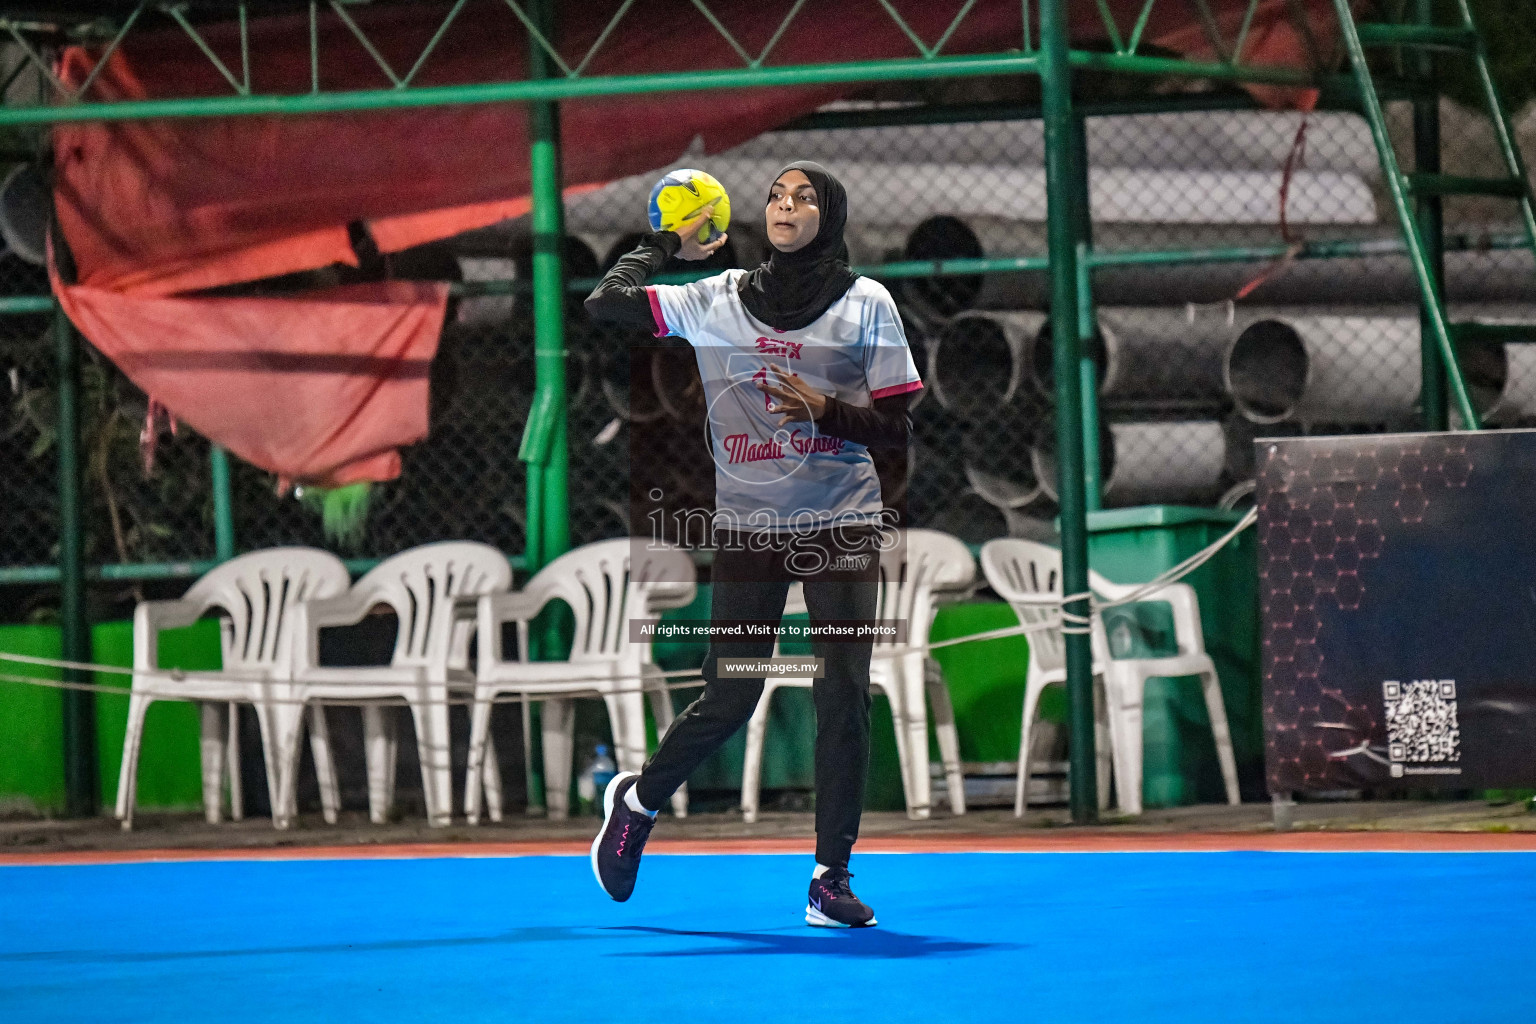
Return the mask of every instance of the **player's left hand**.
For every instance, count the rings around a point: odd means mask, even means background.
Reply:
[[[683,222],[675,229],[681,240],[681,246],[676,255],[680,259],[688,261],[697,261],[706,259],[711,256],[724,245],[728,238],[728,234],[723,233],[709,243],[699,243],[696,233],[713,214],[716,205],[710,204],[702,209],[694,216]]]
[[[827,406],[827,398],[809,386],[797,376],[774,364],[769,364],[769,370],[778,376],[780,383],[775,384],[766,379],[758,379],[756,387],[776,400],[769,408],[769,413],[783,413],[778,425],[787,426],[793,423],[814,421],[823,414]]]

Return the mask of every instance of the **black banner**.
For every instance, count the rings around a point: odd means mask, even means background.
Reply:
[[[1263,624],[1264,716],[1268,781],[1272,792],[1349,789],[1460,789],[1528,787],[1536,783],[1536,431],[1285,439],[1258,442],[1258,552]]]

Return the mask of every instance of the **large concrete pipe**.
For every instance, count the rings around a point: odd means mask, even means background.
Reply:
[[[912,226],[851,225],[846,237],[854,259],[935,261],[1044,253],[1047,246],[1044,223],[1010,220],[1006,218],[939,214]],[[1001,309],[1043,308],[1049,300],[1049,277],[1042,273],[992,273],[986,274],[906,279],[896,284],[894,289],[903,300],[913,303],[930,316],[950,317],[970,308]]]
[[[456,314],[456,321],[462,325],[491,327],[503,325],[514,315],[514,297],[510,294],[498,295],[468,296],[461,299]],[[459,257],[462,279],[466,282],[511,282],[517,277],[516,265],[510,257],[502,256]]]
[[[1105,373],[1099,384],[1103,399],[1220,400],[1224,389],[1222,371],[1224,355],[1231,342],[1235,321],[1229,307],[1187,306],[1176,308],[1142,308],[1106,307],[1099,310],[1099,327],[1105,349]],[[1050,352],[1049,338],[1036,351]]]
[[[1419,296],[1407,256],[1389,254],[1380,256],[1297,260],[1277,271],[1273,261],[1156,266],[1142,265],[1098,268],[1094,273],[1095,295],[1101,303],[1120,305],[1153,305],[1175,301],[1210,303],[1224,301],[1264,275],[1270,275],[1251,292],[1250,301],[1279,305],[1298,304],[1414,303]],[[1501,252],[1451,252],[1446,255],[1447,291],[1451,302],[1536,302],[1536,260],[1527,249]],[[1041,305],[1045,300],[1046,278],[1039,274],[993,274],[976,305],[981,308]],[[1181,245],[1167,240],[1150,248],[1180,249]],[[1274,243],[1272,235],[1263,244]]]
[[[1239,412],[1256,423],[1389,424],[1413,420],[1421,385],[1419,320],[1416,314],[1385,315],[1380,311],[1301,311],[1252,315],[1228,353],[1224,370],[1227,387]],[[1483,413],[1496,404],[1507,383],[1508,369],[1503,346],[1463,346],[1459,358],[1476,409]]]
[[[1273,171],[1284,166],[1302,116],[1296,112],[1231,110],[1128,114],[1090,117],[1086,123],[1090,158],[1093,165],[1167,169],[1214,168]],[[728,156],[774,160],[786,152],[802,153],[835,167],[848,160],[866,160],[883,154],[901,158],[942,155],[963,164],[1043,164],[1044,157],[1043,124],[1038,118],[957,123],[800,130],[789,129],[767,132],[726,152]],[[1356,114],[1336,112],[1314,112],[1308,116],[1307,169],[1373,176],[1380,173],[1367,123]]]
[[[954,411],[989,411],[1014,401],[1025,385],[1030,358],[1045,317],[1034,311],[970,313],[952,319],[933,343],[929,355],[932,388],[939,403]]]
[[[1237,412],[1232,412],[1221,421],[1226,444],[1226,468],[1229,478],[1236,480],[1250,480],[1255,476],[1257,457],[1254,444],[1261,439],[1300,436],[1301,428],[1298,424],[1286,423],[1267,425],[1256,424]]]
[[[1173,308],[1101,308],[1098,312],[1098,330],[1089,347],[1097,365],[1100,396],[1107,401],[1155,400],[1217,403],[1223,396],[1222,360],[1234,334],[1235,320],[1228,307],[1188,306]],[[1033,383],[1041,394],[1050,395],[1054,387],[1054,349],[1049,318],[1038,331],[1031,348],[1029,364]]]
[[[654,361],[645,345],[655,339],[626,329],[615,332],[604,332],[594,347],[593,358],[602,396],[616,415],[634,423],[650,423],[667,416],[667,410],[660,402],[654,379]]]
[[[507,232],[498,252],[456,256],[461,279],[466,282],[500,282],[531,281],[533,257],[531,235],[524,229]],[[459,302],[455,317],[458,322],[468,325],[486,325],[505,324],[509,318],[528,318],[532,316],[531,292],[466,297]],[[566,235],[562,241],[562,265],[565,279],[588,278],[598,275],[600,267],[595,252],[585,240],[574,235]],[[586,317],[581,305],[585,296],[571,292],[566,295],[564,305],[568,319],[580,321]]]
[[[1107,400],[1146,400],[1218,403],[1223,397],[1222,359],[1236,331],[1225,308],[1184,307],[1156,309],[1120,308],[1099,310],[1099,330],[1087,348],[1096,365],[1101,396]],[[1027,311],[971,311],[953,318],[942,333],[934,364],[937,397],[952,408],[993,408],[997,402],[1018,402],[1029,394],[1048,402],[1054,393],[1054,350],[1049,317]]]
[[[965,484],[965,479],[953,454],[931,444],[919,441],[912,445],[908,458],[908,478],[907,485],[901,496],[911,520],[920,525],[942,508]]]
[[[1506,383],[1501,396],[1483,419],[1490,426],[1532,426],[1536,413],[1536,334],[1528,343],[1503,345],[1503,350],[1507,366]]]
[[[1023,538],[1052,544],[1059,543],[1059,535],[1053,521],[1055,506],[1042,506],[1026,510],[998,507],[968,488],[952,496],[948,502],[928,517],[913,517],[915,525],[950,533],[968,544],[980,544],[999,537]]]
[[[1029,454],[1042,430],[1050,429],[1052,421],[1045,406],[1026,408],[1016,404],[1002,410],[994,417],[968,424],[962,446],[964,475],[971,488],[986,500],[1003,509],[1022,509],[1038,503],[1043,493]]]
[[[1340,224],[1329,228],[1329,237],[1376,247],[1378,254],[1357,257],[1297,260],[1277,270],[1274,259],[1169,266],[1146,264],[1099,267],[1094,273],[1095,299],[1104,306],[1165,306],[1175,302],[1215,303],[1225,301],[1262,276],[1248,300],[1266,304],[1304,304],[1416,303],[1419,294],[1397,233],[1376,224]],[[1237,224],[1155,224],[1096,222],[1095,247],[1101,253],[1220,249],[1276,245],[1273,225]],[[1446,257],[1448,294],[1453,302],[1536,302],[1536,259],[1528,249],[1492,253],[1485,251],[1449,252]],[[1045,253],[1044,224],[974,216],[962,220],[977,243],[925,249],[923,259],[961,258],[979,248],[988,257]],[[995,273],[984,275],[971,308],[990,309],[1044,308],[1049,303],[1049,280],[1044,273]],[[882,226],[850,227],[849,244],[857,260],[899,259],[905,254],[909,236]]]
[[[905,496],[909,512],[914,522],[922,525],[966,486],[960,456],[964,434],[964,421],[937,402],[928,402],[912,413],[912,440],[910,450],[910,482]]]
[[[908,235],[901,256],[905,260],[938,260],[979,258],[985,254],[975,232],[963,221],[950,215],[938,215],[923,221]],[[935,317],[950,317],[974,305],[985,284],[985,275],[958,275],[904,279],[898,284],[902,296],[919,309]]]
[[[1060,547],[1060,537],[1055,521],[1056,511],[1052,504],[1041,508],[1027,511],[1010,509],[1003,509],[1009,537],[1025,539]]]
[[[918,525],[950,534],[967,543],[980,544],[992,539],[1009,535],[1010,520],[1003,510],[988,502],[967,487],[954,496],[930,517],[917,520]]]
[[[1046,220],[1045,172],[1042,162],[957,163],[948,148],[926,152],[894,152],[903,159],[882,161],[871,151],[832,164],[848,191],[850,223],[910,226],[931,216],[990,217],[1039,222]],[[1089,173],[1090,196],[1096,222],[1274,225],[1278,220],[1283,174],[1279,163],[1268,169],[1205,170],[1095,166]],[[1361,175],[1347,172],[1304,170],[1291,175],[1287,214],[1292,224],[1376,223],[1378,211],[1369,185]],[[650,191],[659,171],[631,176],[565,200],[568,230],[598,232],[629,224],[640,230]],[[703,162],[732,195],[742,197],[742,211],[758,220],[768,189],[782,165],[782,157],[750,158],[719,156]]]
[[[1100,435],[1100,464],[1104,503],[1119,506],[1175,502],[1199,504],[1213,499],[1221,492],[1226,459],[1226,441],[1220,423],[1212,421],[1156,421],[1110,424]],[[1036,476],[1049,498],[1057,499],[1057,468],[1051,444],[1040,444],[1032,452]]]
[[[1486,412],[1483,418],[1487,424],[1497,426],[1530,426],[1536,415],[1536,329],[1532,329],[1524,341],[1474,342],[1462,347],[1463,364],[1470,357],[1480,357],[1483,364],[1489,368],[1503,370],[1503,384],[1498,398]],[[1515,307],[1476,306],[1455,309],[1456,319],[1492,325],[1530,325],[1536,322],[1536,306]]]

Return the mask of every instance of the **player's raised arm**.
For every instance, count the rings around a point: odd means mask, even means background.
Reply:
[[[698,229],[713,216],[714,208],[712,204],[677,226],[677,230],[662,230],[643,236],[634,250],[619,259],[584,302],[588,314],[594,319],[654,330],[658,327],[651,299],[644,286],[647,279],[654,274],[673,256],[692,261],[707,259],[727,241],[729,235],[721,234],[708,243],[698,242]]]

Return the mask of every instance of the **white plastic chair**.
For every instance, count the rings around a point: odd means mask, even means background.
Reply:
[[[925,819],[931,814],[931,785],[928,761],[928,701],[932,703],[935,729],[953,813],[965,814],[964,780],[959,757],[959,744],[949,692],[937,664],[920,649],[927,645],[938,598],[966,593],[975,579],[975,561],[963,543],[946,533],[923,529],[902,530],[903,542],[882,554],[877,619],[908,622],[908,634],[904,642],[876,640],[870,667],[871,686],[887,695],[892,712],[908,818]],[[745,822],[758,820],[762,756],[773,691],[784,686],[812,687],[811,678],[769,678],[748,725],[744,762],[741,806]],[[807,613],[802,585],[791,585],[783,614]]]
[[[1061,554],[1056,548],[1027,540],[1012,538],[991,540],[982,546],[980,558],[983,573],[992,589],[1013,607],[1029,643],[1015,802],[1015,817],[1024,816],[1031,760],[1030,738],[1040,698],[1047,686],[1066,682],[1064,639],[1057,607],[1030,603],[1031,598],[1061,597]],[[1107,715],[1104,672],[1108,654],[1097,618],[1090,633],[1093,656],[1098,805],[1103,811],[1109,802],[1113,731],[1117,723]]]
[[[201,702],[201,754],[205,816],[211,824],[220,820],[222,783],[228,774],[232,817],[242,818],[236,704],[252,704],[260,726],[274,826],[286,829],[291,819],[285,766],[291,761],[280,748],[282,711],[291,706],[291,642],[297,608],[307,599],[328,597],[346,590],[350,578],[341,560],[322,550],[292,547],[257,551],[226,562],[201,577],[180,600],[140,602],[134,615],[134,668],[115,813],[125,830],[131,828],[136,799],[136,778],[145,714],[154,700],[192,700]],[[217,672],[169,672],[158,667],[159,633],[192,625],[211,611],[220,613],[222,668]]]
[[[453,809],[448,702],[452,689],[468,694],[475,680],[468,668],[468,648],[480,596],[506,591],[513,578],[504,553],[485,544],[458,541],[423,545],[390,557],[365,575],[344,595],[305,602],[296,610],[293,678],[296,698],[307,706],[313,752],[327,821],[334,824],[339,799],[322,703],[361,704],[363,711],[371,820],[383,824],[392,805],[397,749],[395,705],[403,701],[413,715],[429,824],[440,827],[450,823]],[[318,666],[318,636],[321,628],[356,624],[377,605],[389,605],[400,621],[394,650],[388,666]],[[286,776],[291,787],[297,773],[298,735],[305,720],[300,712],[284,719],[294,734],[284,747],[294,759]],[[499,801],[499,772],[492,747],[485,761],[485,782]]]
[[[1138,598],[1138,602],[1165,602],[1171,607],[1178,652],[1175,656],[1143,658],[1109,658],[1104,664],[1115,741],[1114,753],[1119,808],[1125,813],[1138,814],[1142,811],[1143,744],[1143,703],[1147,678],[1198,676],[1201,682],[1229,804],[1237,805],[1240,801],[1234,753],[1220,685],[1214,663],[1205,650],[1197,596],[1189,585],[1175,582]],[[1090,589],[1110,600],[1123,599],[1140,589],[1143,584],[1117,584],[1090,570]]]
[[[481,795],[477,781],[488,743],[490,710],[497,697],[509,694],[540,701],[547,811],[550,818],[565,818],[569,812],[569,789],[573,770],[575,725],[573,697],[601,697],[606,705],[612,729],[616,762],[619,770],[640,771],[647,755],[644,697],[649,696],[659,735],[669,727],[675,716],[664,676],[652,665],[650,643],[630,643],[630,620],[655,618],[662,610],[688,605],[696,594],[695,567],[687,551],[637,538],[621,538],[589,544],[563,554],[540,570],[521,591],[484,596],[479,600],[479,655],[472,713],[465,805],[470,824],[479,822]],[[530,619],[555,600],[564,601],[571,609],[574,625],[571,653],[565,661],[528,661]],[[502,625],[515,621],[519,645],[516,660],[508,660],[503,652]],[[685,787],[671,798],[675,815],[686,816],[687,796]],[[491,820],[500,820],[500,808],[490,804]],[[530,748],[525,735],[525,759]]]

